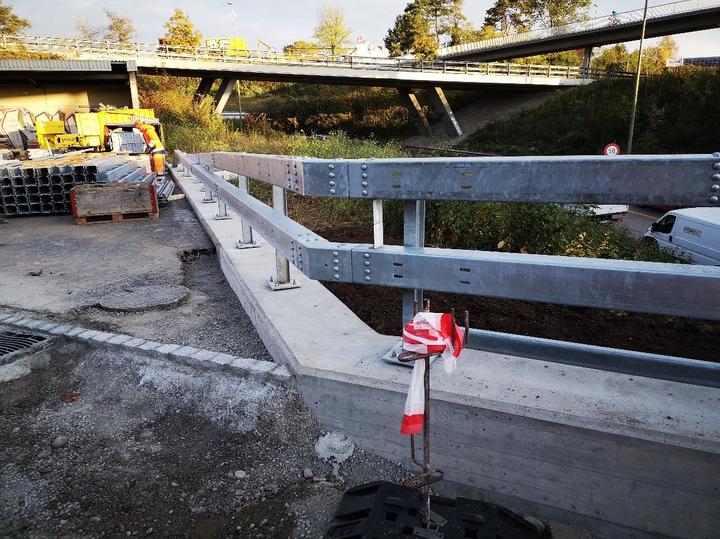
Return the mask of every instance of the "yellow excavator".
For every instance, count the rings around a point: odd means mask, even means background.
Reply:
[[[62,120],[37,121],[35,125],[39,147],[54,151],[67,151],[83,149],[90,149],[101,152],[110,151],[117,153],[142,153],[146,150],[142,134],[133,129],[137,120],[154,126],[162,139],[162,128],[152,109],[124,109],[106,109],[93,112],[78,112],[71,114]]]

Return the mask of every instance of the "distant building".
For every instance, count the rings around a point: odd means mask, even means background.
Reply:
[[[677,60],[672,60],[668,63],[669,67],[675,67],[681,65],[690,65],[706,67],[720,66],[720,56],[716,56],[714,57],[705,57],[685,58]]]
[[[365,40],[363,37],[357,37],[355,46],[350,53],[350,56],[372,58],[386,58],[389,56],[387,50],[384,46],[375,44]]]

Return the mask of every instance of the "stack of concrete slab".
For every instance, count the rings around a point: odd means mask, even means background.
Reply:
[[[0,166],[0,214],[8,216],[71,213],[70,190],[78,185],[112,182],[128,183],[141,182],[151,179],[151,175],[146,172],[146,164],[141,160],[124,156],[113,156],[89,157],[84,155],[41,161],[9,162]]]

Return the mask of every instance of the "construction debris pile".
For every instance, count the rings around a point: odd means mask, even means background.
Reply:
[[[157,174],[148,172],[147,158],[134,158],[126,156],[115,156],[89,157],[85,154],[67,155],[61,159],[53,159],[34,161],[12,161],[0,162],[0,215],[11,216],[19,215],[62,214],[71,212],[70,190],[77,185],[109,183],[131,183],[154,182]],[[166,202],[173,189],[172,180],[167,176],[157,185],[158,197],[162,202]]]

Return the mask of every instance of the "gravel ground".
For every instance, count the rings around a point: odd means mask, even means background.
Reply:
[[[409,473],[402,467],[355,448],[350,458],[339,465],[319,459],[314,446],[324,433],[294,390],[214,372],[199,371],[151,358],[60,339],[44,351],[50,354],[49,365],[17,380],[0,385],[0,537],[87,537],[110,536],[235,537],[321,537],[346,487],[380,479],[400,480]]]

